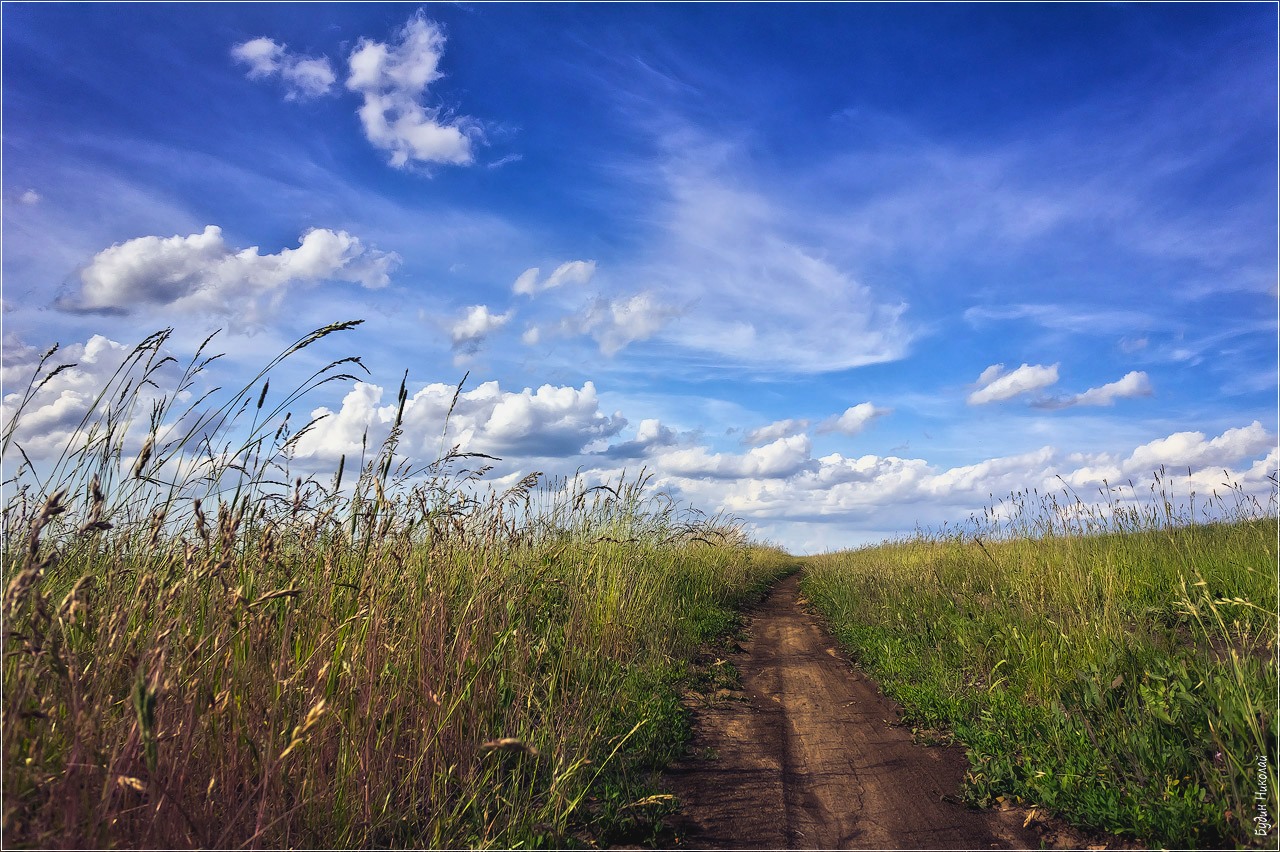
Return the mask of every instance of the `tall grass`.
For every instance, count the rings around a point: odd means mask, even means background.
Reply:
[[[879,547],[812,557],[803,586],[854,655],[906,709],[906,720],[926,736],[954,737],[967,746],[971,765],[965,795],[980,805],[1008,796],[1053,809],[1079,824],[1169,846],[1274,845],[1275,830],[1254,820],[1261,813],[1276,814],[1277,679],[1276,674],[1276,504],[1263,505],[1229,483],[1208,499],[1175,495],[1175,477],[1161,469],[1147,490],[1105,488],[1094,503],[1085,503],[1073,491],[1015,493],[959,528],[924,533]]]
[[[483,488],[484,458],[452,451],[416,467],[397,454],[400,418],[383,444],[325,477],[293,475],[293,452],[309,425],[293,431],[287,410],[315,386],[344,378],[358,359],[339,359],[269,405],[268,372],[284,359],[353,324],[336,324],[301,339],[254,380],[224,400],[188,395],[212,360],[202,349],[140,422],[140,389],[160,381],[166,332],[144,341],[105,388],[63,456],[41,469],[28,458],[10,480],[4,523],[3,831],[6,845],[188,847],[521,846],[611,842],[651,832],[666,800],[653,794],[652,772],[674,755],[685,735],[677,685],[698,644],[728,624],[731,610],[789,567],[783,553],[751,546],[730,520],[681,510],[652,489],[644,472],[590,488],[581,478],[550,480],[533,472],[505,492]],[[5,450],[22,458],[17,421],[4,434]],[[45,359],[26,398],[59,369]]]

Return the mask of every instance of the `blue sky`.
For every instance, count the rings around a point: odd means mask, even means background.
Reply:
[[[449,395],[465,371],[470,375],[448,439],[501,457],[496,483],[536,470],[607,478],[645,465],[680,500],[741,516],[763,536],[800,552],[849,545],[965,516],[1012,489],[1075,486],[1082,494],[1160,466],[1188,468],[1202,493],[1228,476],[1265,495],[1277,465],[1276,6],[1267,4],[783,5],[7,4],[3,7],[3,304],[6,416],[43,350],[56,341],[77,365],[42,390],[17,437],[35,460],[55,452],[124,350],[158,327],[178,330],[169,345],[179,358],[220,327],[220,385],[246,379],[294,338],[334,320],[366,320],[290,369],[358,353],[372,372],[365,383],[322,388],[294,416],[328,410],[295,463],[320,472],[387,426],[403,370],[409,370],[408,451],[427,461],[438,448]]]

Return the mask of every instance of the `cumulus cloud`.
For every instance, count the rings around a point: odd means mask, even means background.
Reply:
[[[1154,392],[1147,373],[1140,371],[1131,371],[1118,380],[1071,396],[1047,397],[1031,403],[1034,407],[1051,410],[1062,409],[1075,406],[1112,406],[1116,399],[1150,396]]]
[[[1057,453],[1054,448],[1046,446],[1034,451],[1013,456],[990,459],[974,464],[955,467],[930,477],[922,482],[923,491],[932,496],[945,497],[955,494],[1005,494],[1029,486],[1042,486],[1056,473]]]
[[[517,392],[502,392],[497,382],[486,382],[473,390],[460,393],[448,419],[448,433],[444,433],[446,416],[454,400],[455,386],[436,383],[424,387],[405,401],[401,451],[419,460],[432,460],[442,447],[458,445],[464,450],[501,456],[511,454],[529,457],[564,457],[579,454],[589,443],[616,435],[628,423],[619,411],[609,416],[600,411],[596,388],[588,381],[580,388],[547,385]],[[357,382],[336,411],[321,406],[312,412],[312,417],[324,417],[298,444],[298,454],[303,457],[333,460],[342,454],[359,455],[367,432],[370,444],[384,440],[397,413],[396,403],[381,404],[385,389],[376,384]]]
[[[43,198],[36,190],[28,188],[16,196],[14,199],[18,204],[26,206],[33,206],[39,203]]]
[[[320,96],[329,92],[336,81],[336,76],[327,57],[306,57],[290,52],[286,46],[266,37],[260,37],[235,45],[230,53],[235,61],[249,66],[247,75],[251,80],[279,75],[286,87],[286,100],[301,99]]]
[[[1125,473],[1149,472],[1162,465],[1181,468],[1216,468],[1230,465],[1240,459],[1252,456],[1276,446],[1276,436],[1269,434],[1259,421],[1253,421],[1250,425],[1227,430],[1216,438],[1208,439],[1202,432],[1194,431],[1180,432],[1138,447],[1121,465]]]
[[[368,142],[390,154],[389,164],[402,168],[412,163],[442,163],[466,166],[474,161],[473,144],[483,137],[479,122],[465,116],[448,116],[439,108],[427,106],[424,101],[429,86],[443,76],[439,70],[446,40],[442,29],[419,11],[401,29],[395,42],[386,43],[362,37],[348,58],[349,73],[345,87],[364,98],[358,113]]]
[[[484,139],[480,122],[467,116],[449,114],[443,107],[427,105],[427,89],[444,75],[439,70],[446,40],[442,28],[419,11],[398,31],[396,39],[386,42],[362,37],[348,56],[345,88],[363,100],[357,111],[365,137],[374,147],[389,153],[389,164],[400,169],[415,164],[471,165],[475,160],[473,146]],[[286,99],[295,100],[327,94],[338,80],[329,58],[296,55],[269,37],[260,37],[233,46],[232,59],[248,66],[247,76],[254,80],[278,75],[287,87]],[[516,153],[491,166],[520,159]]]
[[[959,521],[992,505],[993,497],[1035,488],[1042,494],[1061,492],[1066,484],[1084,499],[1092,499],[1105,511],[1104,480],[1110,487],[1131,479],[1138,487],[1119,496],[1122,501],[1142,502],[1153,472],[1162,466],[1179,472],[1171,484],[1183,498],[1191,489],[1204,496],[1224,491],[1224,483],[1238,484],[1244,494],[1257,496],[1264,504],[1275,491],[1274,476],[1280,461],[1275,435],[1257,422],[1210,437],[1200,432],[1179,432],[1116,455],[1068,453],[1051,446],[1016,454],[943,469],[923,459],[870,455],[853,458],[836,453],[813,459],[802,435],[741,455],[710,454],[703,447],[659,454],[654,460],[661,484],[708,509],[721,509],[746,519],[777,526],[785,522],[841,523],[851,529],[907,531],[913,523],[934,524]],[[1010,511],[1008,502],[996,510]]]
[[[800,434],[778,439],[766,445],[754,448],[742,454],[710,453],[702,446],[663,453],[659,458],[660,470],[685,477],[704,477],[716,479],[733,478],[785,478],[818,465],[810,458],[811,442],[807,435]]]
[[[191,398],[191,390],[174,391],[183,372],[165,349],[159,352],[121,343],[102,335],[92,335],[87,341],[56,348],[36,375],[44,353],[7,334],[4,343],[4,358],[0,370],[0,384],[8,391],[0,402],[0,422],[30,459],[38,463],[56,458],[69,448],[82,446],[86,436],[81,430],[82,424],[95,422],[110,406],[119,405],[118,392],[127,385],[134,388],[124,402],[132,404],[132,420],[115,422],[116,437],[123,440],[127,450],[137,451],[148,429],[152,406],[167,393],[177,393],[179,402]],[[149,374],[150,381],[139,384],[139,378],[148,359],[155,365]],[[161,424],[161,441],[175,423]],[[29,387],[34,393],[23,403]]]
[[[744,443],[752,446],[774,441],[783,437],[803,432],[809,427],[809,421],[805,419],[783,419],[750,431],[744,436]]]
[[[27,404],[15,426],[14,438],[32,458],[44,458],[56,454],[66,447],[83,417],[92,409],[94,402],[132,349],[100,335],[95,335],[87,341],[62,348],[50,364],[73,364],[43,386]],[[0,374],[5,388],[19,389],[4,395],[0,408],[6,428],[13,424],[26,388],[33,378],[41,353],[15,340],[6,340]]]
[[[471,355],[476,353],[488,335],[506,325],[513,315],[511,311],[504,314],[493,314],[485,304],[468,307],[452,325],[450,331],[453,349],[461,355]]]
[[[890,413],[890,409],[876,407],[871,402],[864,402],[849,408],[839,416],[825,422],[820,431],[829,432],[833,431],[843,433],[847,435],[855,435],[863,431],[872,420]]]
[[[1009,399],[1015,396],[1044,388],[1055,384],[1058,380],[1058,366],[1029,365],[1025,363],[1011,372],[1005,373],[1003,364],[992,365],[985,369],[978,379],[979,388],[971,393],[967,399],[969,405],[980,405]]]
[[[1095,388],[1091,388],[1073,398],[1070,404],[1079,405],[1111,406],[1115,399],[1149,396],[1154,392],[1146,372],[1132,371],[1118,380]]]
[[[257,246],[239,250],[228,246],[219,227],[210,224],[200,234],[167,237],[147,236],[116,244],[98,253],[80,275],[81,283],[79,293],[58,303],[65,310],[129,313],[143,306],[161,306],[188,313],[236,317],[255,324],[273,311],[292,286],[328,280],[355,283],[373,290],[386,285],[399,256],[365,247],[360,240],[344,231],[313,229],[302,235],[298,248],[262,255]]]
[[[659,449],[673,445],[679,440],[674,430],[664,425],[657,419],[645,419],[640,422],[634,439],[609,446],[599,454],[612,459],[631,459],[649,456]]]
[[[539,280],[540,269],[536,267],[525,270],[516,280],[513,285],[513,294],[532,296],[538,293],[557,288],[565,284],[584,286],[590,282],[596,271],[596,262],[578,260],[567,262],[559,266],[547,278]]]

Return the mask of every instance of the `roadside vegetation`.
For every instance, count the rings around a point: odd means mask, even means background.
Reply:
[[[438,460],[414,468],[398,454],[399,420],[383,444],[321,476],[295,473],[294,450],[306,427],[292,427],[288,414],[312,388],[347,376],[357,359],[338,359],[286,394],[269,393],[268,374],[279,362],[352,325],[345,322],[307,335],[226,401],[190,394],[213,360],[203,348],[164,395],[139,396],[161,376],[166,332],[142,342],[101,394],[62,458],[34,466],[15,439],[22,414],[3,427],[8,500],[4,511],[3,826],[5,845],[47,847],[499,847],[589,845],[646,840],[672,805],[655,787],[656,770],[680,752],[687,731],[678,693],[700,644],[732,627],[735,610],[795,564],[784,553],[750,544],[733,521],[682,509],[652,489],[644,472],[603,484],[530,475],[500,491],[483,485],[489,459],[444,448]],[[49,353],[26,396],[60,368]]]
[[[1229,483],[1213,495],[1175,494],[1175,477],[1161,469],[1147,488],[1105,488],[1088,503],[1066,488],[1056,494],[1014,493],[965,525],[864,549],[810,557],[802,587],[852,655],[905,710],[904,720],[924,739],[959,741],[971,760],[964,795],[979,806],[1014,801],[1049,809],[1081,826],[1106,830],[1148,844],[1174,847],[1275,846],[1277,695],[1277,529],[1275,500],[1264,506]]]

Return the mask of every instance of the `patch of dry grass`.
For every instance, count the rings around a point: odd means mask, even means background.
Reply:
[[[374,457],[322,480],[290,474],[291,450],[303,430],[291,431],[286,410],[309,389],[345,375],[354,358],[332,362],[274,408],[265,407],[267,373],[278,361],[351,324],[337,324],[303,338],[228,402],[200,399],[179,410],[177,400],[212,359],[199,354],[150,414],[142,452],[128,452],[137,425],[136,390],[162,366],[163,333],[143,343],[106,388],[66,454],[40,473],[30,467],[13,478],[4,520],[4,834],[7,845],[189,847],[517,846],[590,842],[652,823],[650,772],[678,747],[683,730],[675,685],[710,622],[787,568],[783,553],[751,546],[729,520],[683,513],[638,476],[596,487],[532,475],[503,493],[489,491],[456,450],[430,465],[412,468],[396,453],[399,423]],[[12,422],[5,433],[5,451],[20,455]]]

